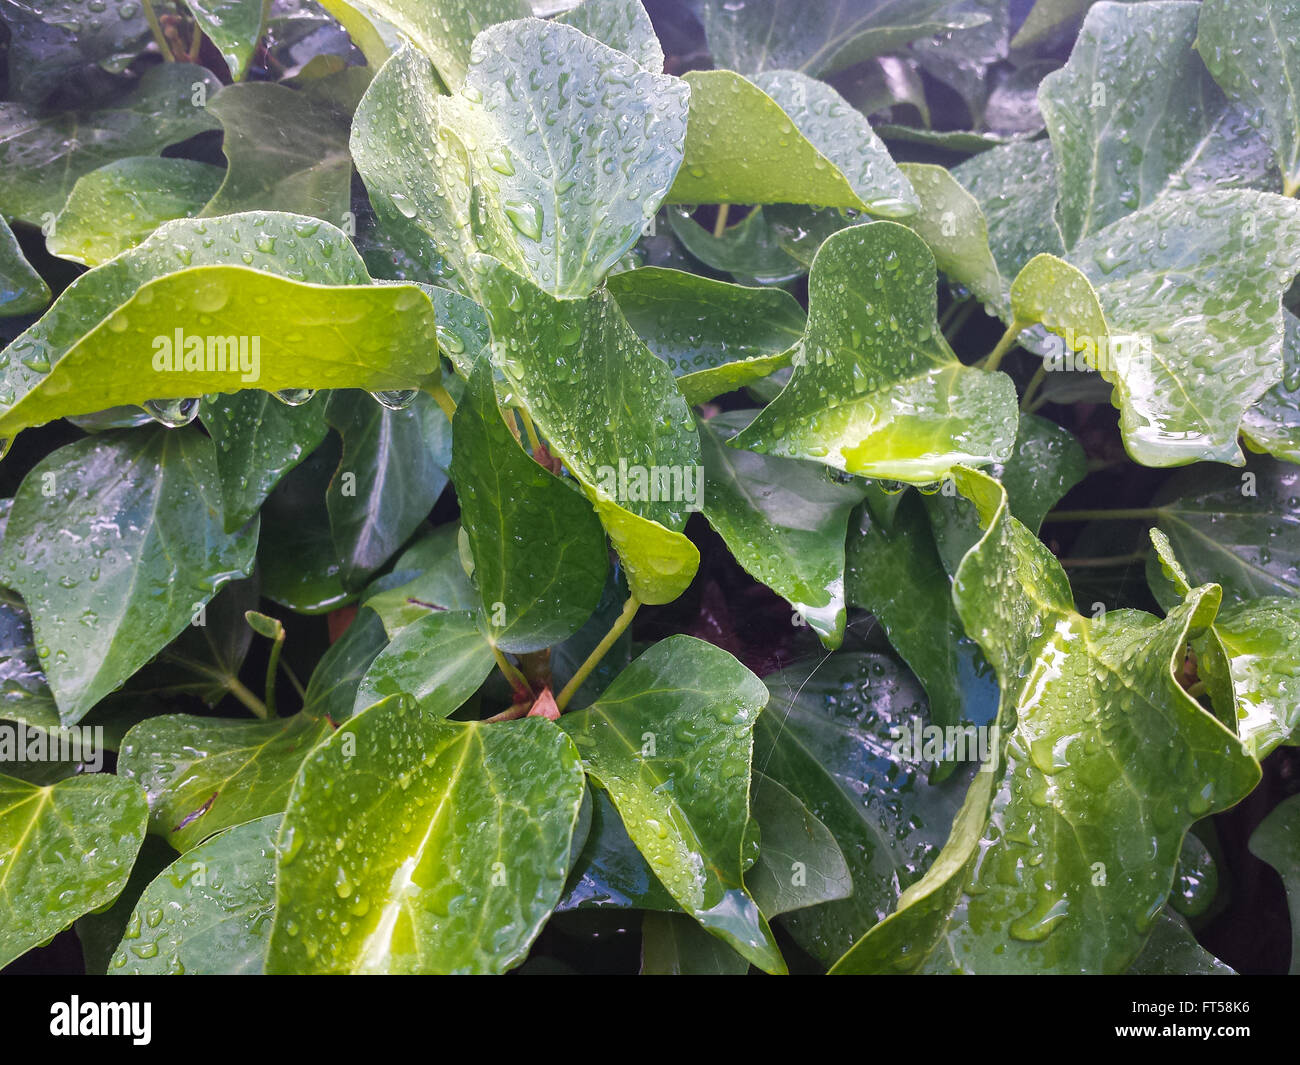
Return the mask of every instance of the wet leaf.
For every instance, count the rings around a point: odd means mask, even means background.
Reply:
[[[696,922],[684,914],[650,912],[642,915],[642,975],[740,975],[748,973],[750,962],[722,941],[709,934]]]
[[[491,648],[481,631],[475,615],[467,611],[447,611],[433,614],[405,626],[373,660],[357,688],[353,711],[358,713],[392,695],[403,694],[410,696],[425,714],[445,718],[461,707],[479,688],[494,666]]]
[[[280,834],[276,914],[267,969],[272,972],[501,972],[520,962],[562,892],[572,838],[584,792],[582,772],[572,742],[551,723],[539,718],[497,724],[445,722],[397,697],[385,701],[346,725],[311,757],[301,772]]]
[[[398,557],[392,568],[392,575],[405,579],[367,598],[364,604],[381,617],[390,636],[395,636],[400,629],[436,610],[476,610],[480,602],[478,593],[462,566],[457,547],[459,527],[453,523],[439,528],[420,538]]]
[[[1149,938],[1141,953],[1128,971],[1135,975],[1235,975],[1233,970],[1201,947],[1184,918],[1166,908],[1156,920]]]
[[[556,21],[575,27],[584,33],[630,56],[644,69],[653,73],[662,73],[664,68],[664,53],[650,18],[640,0],[586,0],[557,16]]]
[[[1249,849],[1253,854],[1273,867],[1282,879],[1286,890],[1292,930],[1292,942],[1290,974],[1300,974],[1300,796],[1293,796],[1280,802],[1258,826],[1250,838]]]
[[[6,222],[0,217],[0,317],[31,313],[43,309],[49,302],[51,297],[49,288],[25,258],[15,236]]]
[[[184,0],[195,20],[197,27],[216,45],[234,80],[239,81],[245,76],[255,48],[263,35],[272,6],[272,0]]]
[[[60,932],[83,914],[111,903],[123,889],[143,839],[147,811],[142,793],[134,784],[112,775],[91,773],[41,788],[7,776],[0,776],[0,899],[7,916],[0,928],[0,965],[4,965]]]

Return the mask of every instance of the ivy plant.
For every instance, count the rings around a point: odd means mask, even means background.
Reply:
[[[1293,0],[980,3],[788,0],[139,0],[128,5],[6,4],[0,174],[0,967],[65,971],[77,939],[89,973],[1190,973],[1297,969],[1300,856],[1300,364],[1300,5]],[[1273,867],[1291,900],[1241,915],[1228,883]],[[1261,928],[1235,940],[1214,923],[1226,913]]]

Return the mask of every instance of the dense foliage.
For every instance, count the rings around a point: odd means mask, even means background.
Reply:
[[[0,516],[0,966],[109,973],[640,972],[1214,972],[1287,967],[1284,885],[1300,910],[1300,529],[1300,1],[1000,0],[202,0],[0,0],[8,46],[0,128]]]

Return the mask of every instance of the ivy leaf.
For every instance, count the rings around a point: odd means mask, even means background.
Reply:
[[[308,681],[303,708],[307,714],[337,722],[347,719],[351,715],[360,683],[378,654],[388,645],[389,641],[382,622],[374,612],[362,609],[344,633],[323,655]]]
[[[1235,975],[1234,971],[1203,948],[1197,941],[1185,918],[1167,908],[1162,910],[1142,951],[1128,971],[1135,975]]]
[[[310,82],[301,90],[264,82],[228,86],[213,98],[208,110],[220,120],[224,133],[222,148],[229,163],[221,187],[201,213],[209,217],[251,210],[274,210],[315,217],[345,228],[349,221],[352,163],[348,148],[351,115],[370,78],[368,68],[352,68],[335,76]]]
[[[448,90],[453,91],[459,89],[473,63],[471,47],[481,32],[499,23],[528,17],[532,13],[527,0],[361,0],[362,5],[401,31],[432,61]]]
[[[1244,416],[1242,426],[1246,443],[1252,450],[1267,452],[1277,458],[1293,463],[1300,463],[1300,319],[1284,308],[1283,367],[1282,379],[1267,392]]]
[[[437,333],[440,349],[451,361],[457,372],[466,379],[472,376],[475,366],[486,358],[484,354],[490,344],[490,332],[483,308],[473,300],[449,289],[434,288],[428,291],[434,303],[437,321]]]
[[[254,51],[265,30],[272,5],[271,0],[184,0],[195,20],[198,30],[204,33],[216,45],[234,80],[239,81],[245,76]]]
[[[683,914],[647,911],[642,917],[642,956],[641,975],[743,975],[749,971],[749,961],[721,940],[709,934],[695,921]]]
[[[630,837],[617,809],[604,790],[594,789],[592,793],[592,815],[588,835],[571,871],[566,891],[557,908],[559,912],[588,908],[630,909],[665,912],[680,912],[681,908],[653,872]]]
[[[698,568],[698,552],[680,531],[691,507],[700,505],[699,493],[686,490],[701,487],[699,442],[692,418],[667,366],[653,355],[630,328],[610,293],[600,290],[583,300],[556,300],[498,263],[482,258],[480,281],[493,338],[493,360],[503,373],[512,396],[525,405],[554,454],[560,456],[586,492],[626,566],[630,590],[642,603],[670,603],[686,588]],[[657,471],[667,475],[668,491],[651,476]],[[625,487],[618,482],[630,470]]]
[[[1295,467],[1268,459],[1257,459],[1244,474],[1234,470],[1197,468],[1177,475],[1163,485],[1156,496],[1154,512],[1159,530],[1169,538],[1173,552],[1189,574],[1189,583],[1202,584],[1213,580],[1222,586],[1226,602],[1244,602],[1267,596],[1300,596],[1300,506],[1297,501],[1300,473]],[[1177,599],[1177,593],[1161,575],[1157,557],[1151,556],[1147,565],[1148,582],[1157,601],[1167,607]]]
[[[261,974],[273,917],[275,890],[275,840],[281,819],[277,813],[230,828],[185,853],[163,871],[146,887],[130,916],[122,939],[109,964],[108,973],[115,975],[234,975]]]
[[[957,463],[1005,460],[1014,441],[1017,403],[1011,379],[961,365],[948,346],[935,322],[934,259],[923,241],[906,227],[888,221],[846,229],[829,238],[818,253],[810,274],[808,327],[794,354],[795,373],[782,393],[733,442],[734,446],[790,458],[809,458],[854,474],[923,483],[938,479]]]
[[[1296,85],[1300,82],[1300,43],[1295,28],[1300,24],[1300,7],[1292,0],[1209,0],[1199,11],[1196,46],[1214,78],[1231,97],[1263,115],[1262,129],[1283,179],[1283,195],[1294,196],[1300,188],[1300,99]]]
[[[330,398],[324,415],[342,439],[343,453],[327,494],[330,530],[341,565],[341,577],[345,588],[360,587],[369,574],[384,564],[410,536],[433,507],[449,480],[452,430],[446,418],[430,396],[417,392],[402,409],[393,409],[373,397],[357,391],[336,391]]]
[[[1291,962],[1289,972],[1293,975],[1300,974],[1300,796],[1293,796],[1280,802],[1256,828],[1249,841],[1249,849],[1256,857],[1272,866],[1281,877],[1286,888],[1292,933]]]
[[[149,69],[129,91],[106,107],[78,112],[62,112],[49,115],[19,102],[0,103],[0,215],[41,226],[62,208],[78,178],[117,158],[160,153],[167,146],[218,126],[204,108],[207,96],[216,93],[221,85],[209,71],[190,63],[168,63]]]
[[[866,210],[885,217],[907,217],[919,207],[915,193],[862,113],[855,109],[829,85],[794,71],[772,71],[756,76],[752,82],[731,71],[693,71],[684,78],[691,88],[692,118],[688,127],[684,163],[668,197],[674,203],[803,203]],[[746,146],[742,154],[735,150],[739,140]]]
[[[830,650],[840,646],[846,619],[844,593],[844,545],[850,512],[864,494],[858,487],[834,483],[821,466],[727,447],[725,443],[752,412],[738,412],[699,423],[705,470],[704,515],[746,571],[788,600]]]
[[[746,873],[745,880],[762,913],[770,917],[849,897],[853,887],[847,861],[831,832],[796,796],[775,780],[756,771],[751,792],[752,817],[761,828],[761,846],[756,864]]]
[[[4,219],[0,217],[0,317],[31,313],[41,310],[49,303],[51,296],[48,286],[26,259],[12,231]]]
[[[456,711],[477,691],[493,668],[494,660],[491,648],[480,629],[475,615],[467,611],[448,611],[431,614],[404,627],[374,659],[357,688],[353,709],[356,714],[392,695],[403,694],[411,696],[423,713],[437,717],[446,717]]]
[[[644,69],[653,73],[662,73],[664,69],[664,53],[651,20],[640,0],[585,0],[574,7],[558,15],[555,21],[575,27],[587,35],[630,56]]]
[[[743,287],[680,271],[647,266],[613,275],[607,284],[625,318],[645,344],[670,367],[688,404],[698,404],[765,376],[788,362],[790,347],[802,336],[806,315],[791,295],[780,289]]]
[[[1057,216],[1067,248],[1153,201],[1206,132],[1218,93],[1193,48],[1199,8],[1188,4],[1111,4],[1091,9],[1065,67],[1043,79],[1038,96],[1055,152],[1060,198]]]
[[[30,472],[16,495],[0,555],[4,583],[21,593],[31,611],[37,646],[64,724],[73,724],[183,630],[193,612],[229,580],[250,573],[257,536],[256,524],[232,535],[224,533],[213,483],[216,478],[212,442],[194,431],[118,431],[78,440],[50,454]],[[47,535],[51,520],[63,531],[57,542]]]
[[[539,718],[496,724],[445,722],[397,697],[385,701],[347,724],[309,759],[298,778],[280,836],[276,919],[271,935],[268,972],[501,972],[520,962],[561,894],[585,787],[573,743],[554,724]],[[336,801],[338,788],[359,796],[356,805]]]
[[[261,390],[205,396],[199,407],[199,416],[215,444],[215,458],[221,491],[225,530],[233,533],[255,514],[280,479],[315,450],[329,430],[325,418],[326,396],[293,406]]]
[[[1135,960],[1168,895],[1183,837],[1193,821],[1240,800],[1259,780],[1260,768],[1235,737],[1196,704],[1174,680],[1189,629],[1202,626],[1218,610],[1219,588],[1202,585],[1162,621],[1138,611],[1114,611],[1090,620],[1075,614],[1066,574],[1047,549],[1008,513],[1005,491],[986,475],[963,469],[956,472],[957,487],[974,502],[987,532],[961,563],[953,594],[963,621],[998,673],[1003,695],[993,756],[971,787],[946,845],[923,878],[904,892],[894,913],[860,940],[832,971],[1120,972]]]
[[[365,605],[378,614],[390,636],[395,636],[402,628],[428,615],[433,608],[448,610],[476,610],[480,603],[478,592],[466,574],[458,553],[459,526],[454,523],[437,528],[419,539],[398,557],[391,572],[402,581],[365,599]]]
[[[490,365],[484,362],[476,372],[453,420],[454,446],[451,472],[461,510],[461,520],[474,560],[474,577],[481,599],[484,623],[491,643],[508,652],[521,653],[544,649],[573,635],[592,614],[600,600],[609,564],[603,529],[584,495],[546,470],[523,450],[500,413]]]
[[[140,156],[116,160],[78,178],[46,242],[52,254],[94,267],[145,240],[162,222],[196,216],[216,192],[222,181],[224,171],[208,164],[185,159]]]
[[[772,700],[756,731],[754,766],[786,787],[831,831],[845,857],[852,880],[851,896],[787,914],[782,923],[803,949],[829,967],[864,932],[888,914],[902,889],[919,879],[941,847],[972,774],[969,769],[940,783],[925,785],[921,760],[913,760],[912,736],[923,750],[924,696],[915,680],[896,660],[877,654],[841,653],[824,660],[801,663],[765,678]]]
[[[780,284],[805,274],[807,268],[784,250],[774,229],[761,207],[753,209],[739,223],[729,228],[720,236],[715,236],[690,217],[690,211],[679,207],[669,207],[667,214],[673,233],[690,255],[711,268],[732,274],[738,281],[764,285]]]
[[[956,12],[949,0],[917,0],[901,5],[881,0],[751,0],[739,5],[722,0],[701,0],[700,12],[715,65],[749,73],[774,68],[794,68],[815,75],[826,75],[881,54],[896,51],[900,46],[950,28],[974,26],[987,21],[987,16]]]
[[[123,889],[144,837],[147,811],[142,793],[134,784],[109,774],[89,774],[41,788],[7,776],[0,776],[0,867],[5,872],[0,882],[0,904],[7,916],[0,928],[0,967],[56,935],[83,914],[111,903]]]
[[[592,706],[560,718],[560,724],[579,746],[585,769],[611,797],[629,834],[673,899],[706,928],[767,972],[785,972],[785,966],[766,922],[742,881],[744,835],[749,819],[749,775],[753,723],[766,700],[767,692],[753,675],[723,650],[686,636],[674,636],[657,643],[633,662]]]
[[[351,149],[381,218],[396,217],[400,225],[422,231],[442,256],[465,294],[474,294],[469,262],[476,251],[487,251],[555,296],[579,297],[588,293],[636,241],[646,220],[653,216],[680,166],[689,90],[684,81],[640,69],[633,60],[568,26],[524,19],[495,27],[477,37],[464,88],[452,97],[438,94],[428,62],[409,49],[397,54],[376,77],[357,110]]]
[[[5,589],[0,591],[0,720],[13,721],[46,728],[58,728],[61,723],[57,706],[45,678],[37,652],[28,610],[18,595]]]
[[[45,316],[11,343],[11,358],[0,374],[0,432],[9,434],[66,415],[255,386],[269,391],[360,386],[377,391],[417,387],[440,370],[437,355],[422,338],[434,335],[434,313],[428,297],[417,285],[373,285],[345,234],[315,219],[270,212],[164,223],[146,242],[76,279]],[[196,338],[206,339],[204,369],[184,370],[185,353],[197,360]],[[163,372],[164,356],[178,356],[180,369]],[[267,305],[278,308],[269,322]],[[219,321],[220,337],[209,336]]]

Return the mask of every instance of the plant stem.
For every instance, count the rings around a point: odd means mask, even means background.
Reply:
[[[270,716],[266,705],[249,689],[235,677],[226,677],[225,684],[229,692],[259,718],[265,720]]]
[[[527,680],[519,670],[505,658],[504,654],[492,643],[491,648],[498,667],[509,683],[516,696],[525,696],[531,698],[532,690]]]
[[[1075,568],[1100,568],[1125,565],[1145,560],[1146,552],[1135,552],[1131,554],[1106,557],[1087,557],[1059,559],[1060,564],[1064,567]]]
[[[717,213],[713,233],[714,238],[722,239],[727,226],[730,204],[720,204],[717,209]]]
[[[1187,694],[1193,698],[1198,699],[1205,693],[1205,681],[1199,680],[1186,689]]]
[[[1284,177],[1283,186],[1283,195],[1289,197],[1295,197],[1300,190],[1300,180],[1293,181],[1290,177]]]
[[[1027,385],[1021,401],[1021,411],[1027,413],[1031,402],[1044,381],[1046,377],[1046,364],[1039,366]]]
[[[521,406],[518,410],[532,450],[535,456],[541,450],[541,444],[532,419],[527,410]]]
[[[556,698],[556,705],[562,713],[574,695],[610,649],[628,627],[641,604],[634,595],[628,598],[622,611],[609,630],[574,674],[570,680]]]
[[[998,343],[982,363],[983,368],[990,373],[998,369],[1004,356],[1015,344],[1016,339],[1024,327],[1024,324],[1014,319],[1004,332]]]
[[[456,403],[444,386],[439,381],[423,386],[424,391],[436,401],[450,422],[453,418],[456,410]]]
[[[275,694],[275,688],[281,651],[283,646],[286,634],[282,626],[278,636],[273,642],[270,652],[267,669],[265,689],[265,706],[269,717],[277,716]]]
[[[281,662],[281,667],[291,683],[300,699],[306,699],[306,692],[304,687],[286,660],[286,662]]]
[[[1050,512],[1044,519],[1044,524],[1055,522],[1082,522],[1100,520],[1152,520],[1157,518],[1163,513],[1163,509],[1158,507],[1141,508],[1061,510]]]
[[[958,309],[940,326],[945,338],[950,344],[961,330],[977,306],[977,301],[970,299],[954,306]]]
[[[153,8],[152,0],[141,0],[143,11],[155,41],[159,48],[165,61],[174,62],[175,58],[163,32],[161,25]]]

